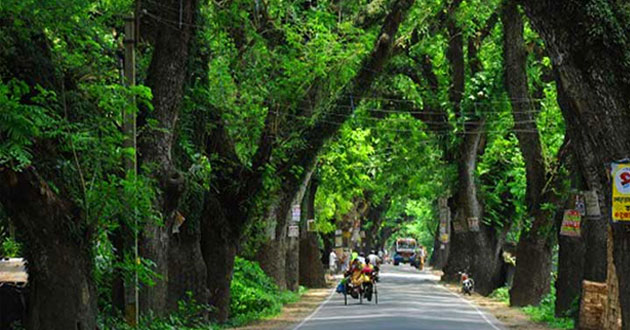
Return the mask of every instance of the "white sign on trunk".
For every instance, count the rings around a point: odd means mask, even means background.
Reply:
[[[584,193],[584,197],[586,206],[586,214],[589,216],[601,216],[601,213],[599,205],[598,195],[596,191],[594,190],[590,190],[592,191],[587,191]]]
[[[301,221],[300,220],[301,214],[301,210],[300,205],[293,205],[292,210],[292,221],[297,222]]]
[[[288,237],[295,237],[295,238],[299,237],[299,226],[298,226],[293,225],[288,227]]]

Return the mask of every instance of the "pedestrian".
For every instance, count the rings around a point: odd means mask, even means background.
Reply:
[[[337,267],[338,259],[337,255],[334,250],[331,250],[329,257],[329,268],[331,275],[333,275],[337,273]]]
[[[342,264],[341,269],[342,267],[342,272],[345,272],[349,270],[350,261],[351,257],[349,251],[346,249],[344,249],[342,258]]]
[[[426,256],[426,251],[424,247],[425,246],[420,245],[419,251],[419,264],[418,266],[419,270],[423,270]]]

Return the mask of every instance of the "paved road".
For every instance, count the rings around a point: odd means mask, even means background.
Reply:
[[[441,286],[437,285],[438,277],[425,272],[421,272],[406,265],[397,266],[385,265],[381,272],[381,280],[378,285],[379,299],[378,306],[365,300],[361,306],[357,301],[349,297],[348,306],[344,306],[343,295],[334,293],[308,317],[293,330],[338,329],[348,330],[389,329],[422,329],[433,330],[444,329],[463,330],[467,329],[492,330],[504,329],[500,322],[491,315]]]

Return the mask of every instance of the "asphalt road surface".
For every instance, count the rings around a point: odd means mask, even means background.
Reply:
[[[348,297],[348,305],[344,306],[343,294],[334,293],[300,324],[293,328],[294,330],[337,329],[349,330],[388,329],[428,329],[433,330],[444,329],[463,330],[467,329],[492,330],[504,329],[500,322],[490,314],[436,283],[440,278],[429,273],[419,271],[407,265],[393,266],[385,264],[382,268],[378,285],[378,304],[364,300],[361,306],[359,300]]]

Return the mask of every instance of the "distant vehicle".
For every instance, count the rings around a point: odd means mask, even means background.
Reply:
[[[416,266],[416,255],[417,243],[415,239],[411,238],[398,238],[395,243],[394,248],[393,265],[397,266],[401,263],[407,263],[413,266]]]

